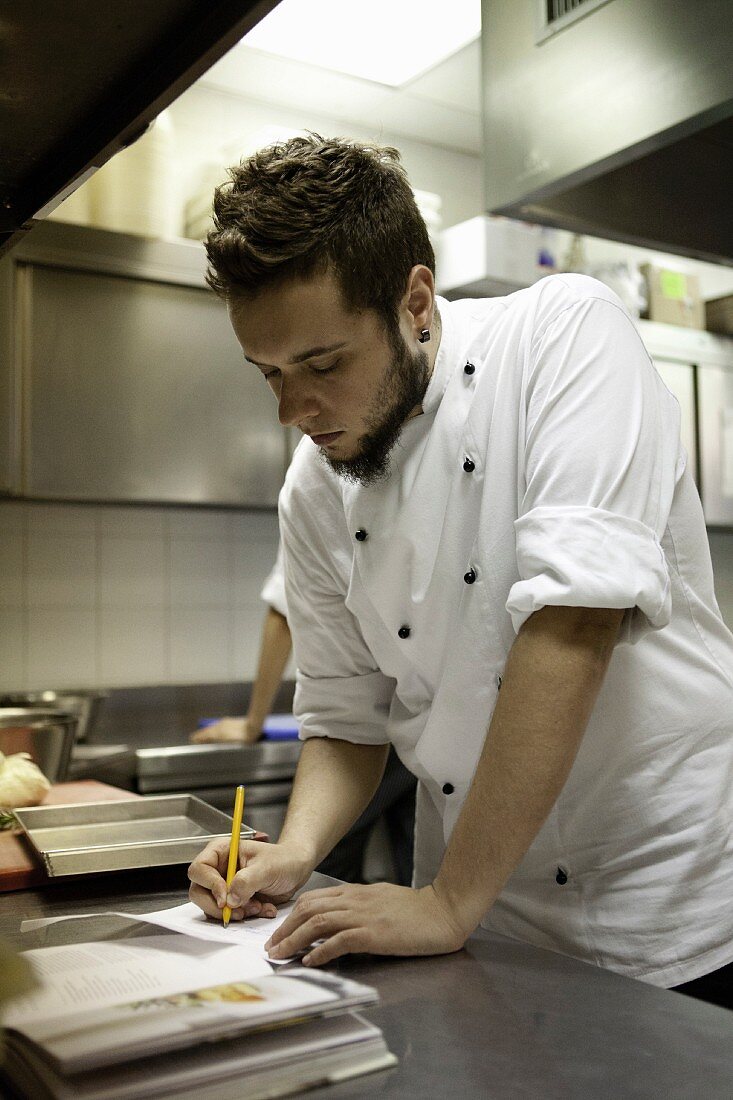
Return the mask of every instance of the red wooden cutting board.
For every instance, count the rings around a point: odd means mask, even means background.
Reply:
[[[50,881],[43,868],[37,861],[24,835],[18,830],[0,831],[0,892],[26,888],[39,885]],[[58,805],[136,799],[140,796],[132,792],[93,780],[53,784],[40,805]]]

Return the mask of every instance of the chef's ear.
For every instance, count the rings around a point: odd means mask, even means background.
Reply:
[[[404,307],[407,313],[413,339],[425,343],[425,337],[420,335],[432,327],[435,305],[435,287],[433,273],[426,265],[416,265],[411,269],[408,279],[406,294],[403,300]]]

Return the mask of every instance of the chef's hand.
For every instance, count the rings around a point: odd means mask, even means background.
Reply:
[[[453,952],[463,947],[467,935],[457,925],[446,903],[439,898],[432,885],[416,889],[381,883],[367,886],[346,884],[307,892],[299,897],[291,914],[275,931],[266,946],[271,958],[289,958],[308,948],[317,941],[326,941],[313,947],[301,960],[306,965],[321,965],[347,953],[364,952],[386,955],[429,955]]]
[[[258,741],[262,735],[262,728],[247,718],[225,717],[216,722],[197,730],[191,734],[189,740],[194,743],[236,742],[249,744]]]
[[[232,921],[254,916],[275,917],[277,904],[287,901],[308,878],[313,869],[300,849],[291,845],[267,844],[257,841],[240,841],[239,869],[232,882],[227,896],[226,878],[230,841],[226,838],[220,838],[209,843],[187,869],[190,881],[189,898],[210,917],[221,920],[224,904],[230,905]]]

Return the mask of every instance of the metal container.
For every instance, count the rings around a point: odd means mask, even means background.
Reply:
[[[84,741],[88,740],[96,725],[103,702],[110,695],[106,691],[85,689],[75,690],[51,690],[4,693],[0,695],[0,707],[32,707],[44,710],[57,709],[77,715],[78,721],[76,741]]]
[[[50,782],[62,782],[66,777],[79,720],[77,715],[57,709],[21,708],[5,708],[0,708],[0,752],[7,755],[26,751]]]
[[[120,801],[31,808],[17,811],[16,817],[50,876],[58,876],[188,863],[214,838],[230,838],[232,818],[190,795],[169,795]],[[252,839],[255,830],[243,824],[240,836],[244,839]]]
[[[136,749],[137,790],[141,792],[166,791],[192,791],[212,806],[230,813],[232,802],[232,783],[245,783],[247,790],[246,803],[251,824],[274,840],[278,838],[285,816],[295,771],[302,746],[301,741],[260,741],[248,745],[228,743],[212,744],[192,744],[153,748]]]

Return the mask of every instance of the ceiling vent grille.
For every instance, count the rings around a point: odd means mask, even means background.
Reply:
[[[537,41],[541,41],[566,28],[605,4],[611,0],[538,0],[539,13]]]

